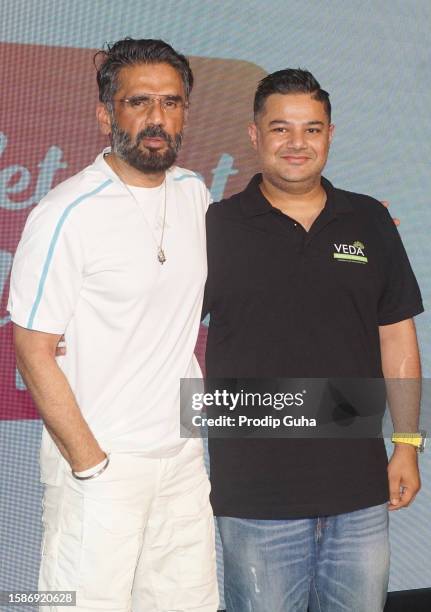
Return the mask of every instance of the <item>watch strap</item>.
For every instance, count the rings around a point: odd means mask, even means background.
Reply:
[[[392,443],[401,443],[413,445],[419,452],[423,452],[425,447],[426,435],[426,431],[421,431],[417,432],[404,433],[394,432],[392,436]]]

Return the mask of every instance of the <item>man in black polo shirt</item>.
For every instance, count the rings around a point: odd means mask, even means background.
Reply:
[[[209,208],[207,219],[208,275],[204,310],[211,313],[206,358],[208,378],[338,377],[343,378],[419,378],[420,366],[413,317],[423,311],[419,289],[397,231],[386,209],[372,198],[338,189],[321,176],[333,135],[329,97],[309,72],[287,69],[268,76],[260,82],[255,98],[255,121],[250,127],[250,137],[259,157],[262,173],[253,177],[244,191]],[[388,465],[383,439],[370,437],[361,439],[210,439],[212,502],[222,536],[225,566],[225,598],[228,612],[305,612],[308,605],[313,612],[377,612],[383,610],[388,580],[388,511],[409,505],[420,487],[415,447],[398,443]]]

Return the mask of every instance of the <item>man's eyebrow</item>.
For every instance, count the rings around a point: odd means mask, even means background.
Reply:
[[[269,123],[269,127],[275,124],[292,125],[295,123],[293,122],[287,121],[283,119],[274,119]],[[322,121],[318,120],[311,120],[313,121],[309,121],[302,123],[305,125],[320,125],[322,126],[326,125]]]
[[[165,98],[170,100],[177,101],[178,101],[183,99],[181,95],[175,94],[162,94]]]
[[[178,101],[183,100],[182,96],[177,94],[160,94],[160,97],[166,99],[174,101]],[[151,97],[152,95],[159,96],[159,94],[154,94],[145,92],[143,93],[137,93],[133,95],[129,96],[129,99],[136,99],[148,97]]]

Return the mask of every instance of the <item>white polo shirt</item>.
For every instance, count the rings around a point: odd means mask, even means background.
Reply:
[[[149,457],[169,457],[179,452],[186,440],[180,438],[179,394],[181,378],[202,376],[193,352],[198,332],[206,272],[205,213],[211,198],[208,190],[196,174],[178,167],[171,168],[166,174],[167,210],[163,246],[167,260],[162,266],[157,259],[157,247],[162,225],[164,194],[161,189],[132,188],[134,199],[100,154],[93,164],[54,188],[29,215],[14,259],[8,308],[13,322],[28,329],[66,335],[67,355],[57,359],[75,394],[79,407],[102,448],[117,451],[137,452]],[[45,429],[41,454],[42,478],[45,482],[54,482],[59,453]]]

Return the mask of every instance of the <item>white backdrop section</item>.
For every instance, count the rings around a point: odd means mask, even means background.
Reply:
[[[431,376],[431,276],[429,272],[431,213],[431,125],[428,118],[431,105],[429,38],[431,23],[431,2],[427,0],[366,0],[250,1],[166,0],[162,2],[133,0],[0,0],[0,41],[93,48],[126,36],[163,38],[179,50],[190,55],[249,60],[269,71],[291,66],[310,69],[331,95],[336,134],[326,174],[338,186],[390,200],[392,213],[403,220],[400,231],[421,287],[427,312],[419,317],[417,322],[422,352],[424,375]],[[32,582],[39,535],[38,491],[36,463],[40,424],[22,421],[0,423],[0,517],[0,588],[35,586],[16,579],[27,575]],[[392,566],[390,588],[394,590],[430,587],[431,559],[428,540],[431,502],[431,451],[421,459],[424,489],[413,507],[391,516]]]

